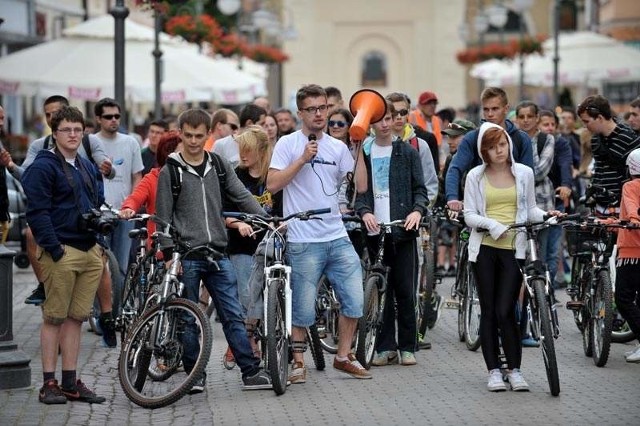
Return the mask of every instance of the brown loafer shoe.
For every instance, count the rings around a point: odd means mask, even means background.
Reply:
[[[372,377],[371,373],[362,366],[357,360],[354,354],[350,353],[347,360],[343,361],[339,361],[336,356],[336,358],[334,358],[333,367],[338,370],[350,375],[355,378],[362,379],[371,379]]]

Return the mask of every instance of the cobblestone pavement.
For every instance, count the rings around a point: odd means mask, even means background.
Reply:
[[[373,369],[374,380],[361,381],[345,376],[331,368],[332,357],[326,354],[327,369],[321,372],[313,369],[313,362],[307,352],[309,370],[306,384],[292,385],[283,396],[277,396],[271,391],[242,391],[239,369],[225,370],[221,361],[226,345],[219,323],[214,325],[214,347],[209,367],[206,393],[183,398],[171,406],[154,410],[143,409],[130,402],[121,390],[117,376],[118,350],[102,347],[101,338],[89,332],[84,332],[78,373],[88,386],[107,398],[107,403],[91,405],[78,402],[46,407],[38,402],[38,392],[42,379],[39,344],[40,311],[22,302],[35,286],[32,271],[15,269],[14,274],[14,338],[19,347],[32,358],[31,388],[0,391],[0,425],[155,425],[266,425],[285,424],[330,425],[407,425],[411,424],[460,425],[490,424],[495,425],[551,425],[596,424],[619,425],[639,424],[640,365],[625,363],[623,355],[633,344],[613,344],[607,367],[598,368],[583,354],[581,337],[568,311],[560,310],[562,335],[556,343],[561,383],[561,394],[556,399],[550,395],[539,348],[524,349],[523,372],[532,390],[528,393],[491,393],[486,390],[486,374],[481,352],[469,352],[457,338],[456,311],[445,309],[436,327],[429,335],[434,348],[416,353],[418,365],[410,367],[392,366]],[[440,288],[440,294],[447,296],[452,280],[448,278]]]

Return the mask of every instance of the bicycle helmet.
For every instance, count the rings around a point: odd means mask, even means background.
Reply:
[[[629,168],[629,172],[631,176],[640,176],[640,148],[639,148],[632,151],[627,157],[626,164]]]

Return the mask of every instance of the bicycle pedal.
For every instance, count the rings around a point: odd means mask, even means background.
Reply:
[[[582,310],[584,306],[584,302],[580,301],[570,301],[566,302],[566,309],[576,311]]]
[[[445,308],[450,309],[458,309],[460,302],[456,300],[449,299],[445,301]]]

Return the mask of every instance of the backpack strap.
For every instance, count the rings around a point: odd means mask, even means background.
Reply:
[[[413,137],[409,139],[409,141],[410,145],[414,148],[419,152],[420,151],[419,146],[418,140],[417,136],[413,136]]]
[[[542,151],[543,151],[546,141],[547,137],[546,133],[540,131],[537,136],[537,151],[539,156],[540,156]]]
[[[173,199],[174,211],[175,209],[175,205],[180,194],[181,190],[182,182],[182,178],[183,168],[172,161],[167,161],[166,165],[168,166],[169,174],[170,172],[171,191]]]
[[[94,164],[96,164],[92,156],[92,151],[89,136],[88,134],[83,136],[82,140],[82,144],[85,151],[87,155],[87,159]]]
[[[50,136],[52,135],[47,135],[45,138],[43,145],[43,149],[46,150],[50,149],[49,148],[50,141],[52,137]]]
[[[217,153],[205,151],[205,153],[209,155],[209,160],[213,165],[217,173],[221,190],[226,187],[226,170],[219,155]]]

